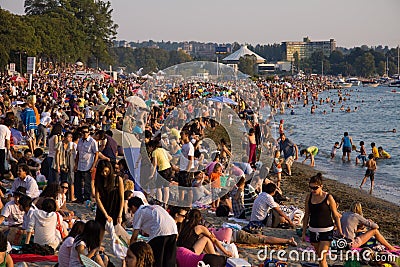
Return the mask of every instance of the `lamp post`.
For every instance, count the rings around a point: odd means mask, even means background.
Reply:
[[[22,75],[22,54],[26,54],[26,52],[24,51],[16,51],[18,52],[14,52],[18,55],[19,55],[19,61],[20,61],[19,63],[20,67],[19,72],[20,70],[20,75]]]

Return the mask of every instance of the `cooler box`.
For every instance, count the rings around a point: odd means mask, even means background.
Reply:
[[[251,264],[249,263],[245,260],[241,258],[228,258],[226,265],[226,267],[251,267]]]

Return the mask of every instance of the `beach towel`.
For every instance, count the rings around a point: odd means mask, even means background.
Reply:
[[[10,254],[14,262],[14,263],[23,262],[58,262],[58,256],[56,255],[50,255],[44,256],[36,254]]]

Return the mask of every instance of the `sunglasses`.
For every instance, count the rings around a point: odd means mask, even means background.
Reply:
[[[69,189],[69,187],[67,186],[61,186],[61,188],[65,189]]]
[[[309,188],[313,190],[317,190],[320,186],[309,186]]]
[[[186,215],[178,214],[184,218],[186,218]]]

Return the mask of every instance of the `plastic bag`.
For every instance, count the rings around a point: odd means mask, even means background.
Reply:
[[[125,259],[125,256],[126,258],[128,248],[125,246],[116,233],[115,230],[113,223],[107,221],[106,226],[106,230],[110,233],[112,241],[112,246],[113,254],[117,257],[121,259]]]
[[[236,245],[233,243],[221,242],[222,245],[225,249],[226,250],[232,253],[232,258],[239,258],[238,250]],[[225,255],[224,254],[218,247],[217,250],[221,255]]]

